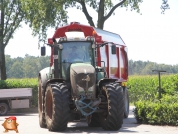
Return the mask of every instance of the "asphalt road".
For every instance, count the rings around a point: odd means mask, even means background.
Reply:
[[[96,134],[98,133],[113,134],[117,133],[122,134],[138,134],[136,133],[143,134],[178,134],[178,127],[163,126],[159,126],[143,125],[137,124],[132,111],[134,107],[130,107],[130,114],[128,119],[124,119],[124,123],[122,127],[119,131],[105,131],[101,128],[89,128],[85,120],[83,120],[79,122],[70,122],[69,121],[67,130],[64,132],[63,133],[79,133],[90,134],[88,133]],[[18,125],[19,123],[18,129],[19,133],[24,134],[47,134],[60,133],[62,132],[49,132],[48,129],[44,129],[39,127],[38,120],[38,114],[36,113],[24,114],[26,113],[9,113],[8,115],[4,116],[0,116],[0,124],[4,123],[5,119],[5,117],[14,116],[16,116],[17,120]],[[0,125],[0,134],[3,134],[4,130],[4,127]],[[14,134],[17,133],[13,130],[6,133],[10,134]]]

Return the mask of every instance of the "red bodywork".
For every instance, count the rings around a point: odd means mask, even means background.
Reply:
[[[51,45],[53,45],[53,39],[59,38],[62,37],[66,37],[65,31],[66,32],[74,32],[72,31],[83,32],[86,38],[88,36],[93,36],[95,39],[95,44],[100,44],[106,42],[111,42],[114,44],[116,44],[116,55],[111,54],[111,44],[108,44],[103,47],[97,48],[97,54],[96,61],[98,61],[98,65],[98,66],[103,67],[104,65],[100,62],[99,61],[104,61],[108,78],[111,78],[118,79],[118,82],[126,82],[128,78],[128,64],[127,51],[125,51],[126,45],[118,34],[113,33],[99,29],[95,28],[91,26],[83,25],[76,22],[72,22],[71,24],[58,28],[55,32],[53,36],[53,37],[48,39],[48,43]],[[53,64],[53,49],[51,46],[51,62],[50,66],[54,65]]]

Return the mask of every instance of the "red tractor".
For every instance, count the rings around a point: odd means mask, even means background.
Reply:
[[[40,127],[49,129],[49,131],[64,131],[67,127],[68,122],[71,120],[80,120],[81,117],[85,117],[89,127],[101,127],[105,130],[119,130],[122,126],[124,117],[127,118],[129,113],[129,102],[128,91],[125,85],[128,78],[128,65],[127,48],[121,37],[117,34],[106,31],[90,26],[82,25],[77,22],[72,22],[71,24],[58,28],[55,32],[52,38],[48,38],[48,45],[51,49],[50,67],[45,68],[39,72],[38,105]],[[44,45],[41,49],[41,55],[44,56],[46,49]],[[73,34],[72,36],[68,34]]]

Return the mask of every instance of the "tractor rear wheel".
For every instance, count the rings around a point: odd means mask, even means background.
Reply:
[[[98,113],[94,113],[90,116],[92,117],[87,117],[87,122],[89,127],[100,127],[101,125],[100,126],[100,121]]]
[[[69,114],[69,93],[67,87],[67,86],[62,83],[54,83],[52,84],[48,84],[45,95],[45,109],[46,121],[47,127],[49,131],[63,131],[67,128],[67,124],[69,119],[70,112]]]
[[[39,120],[39,124],[41,128],[46,128],[47,126],[46,127],[45,113],[42,113],[42,101],[43,103],[42,96],[42,90],[41,83],[41,79],[39,79],[38,83],[39,81],[38,94],[38,106]]]
[[[129,112],[129,98],[128,89],[126,87],[124,90],[124,105],[125,103],[124,108],[124,118],[128,118]]]
[[[104,130],[118,130],[122,127],[124,114],[124,101],[123,92],[123,88],[116,83],[108,83],[103,86],[102,91],[103,95],[107,98],[107,104],[108,102],[107,109],[107,113],[100,114],[100,119],[101,125]]]

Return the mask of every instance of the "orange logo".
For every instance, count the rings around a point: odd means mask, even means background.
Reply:
[[[4,119],[6,119],[2,125],[5,129],[4,133],[5,131],[5,133],[9,131],[9,130],[13,130],[16,131],[17,134],[18,132],[17,126],[20,124],[16,123],[16,117],[15,116],[11,116],[7,118]]]

